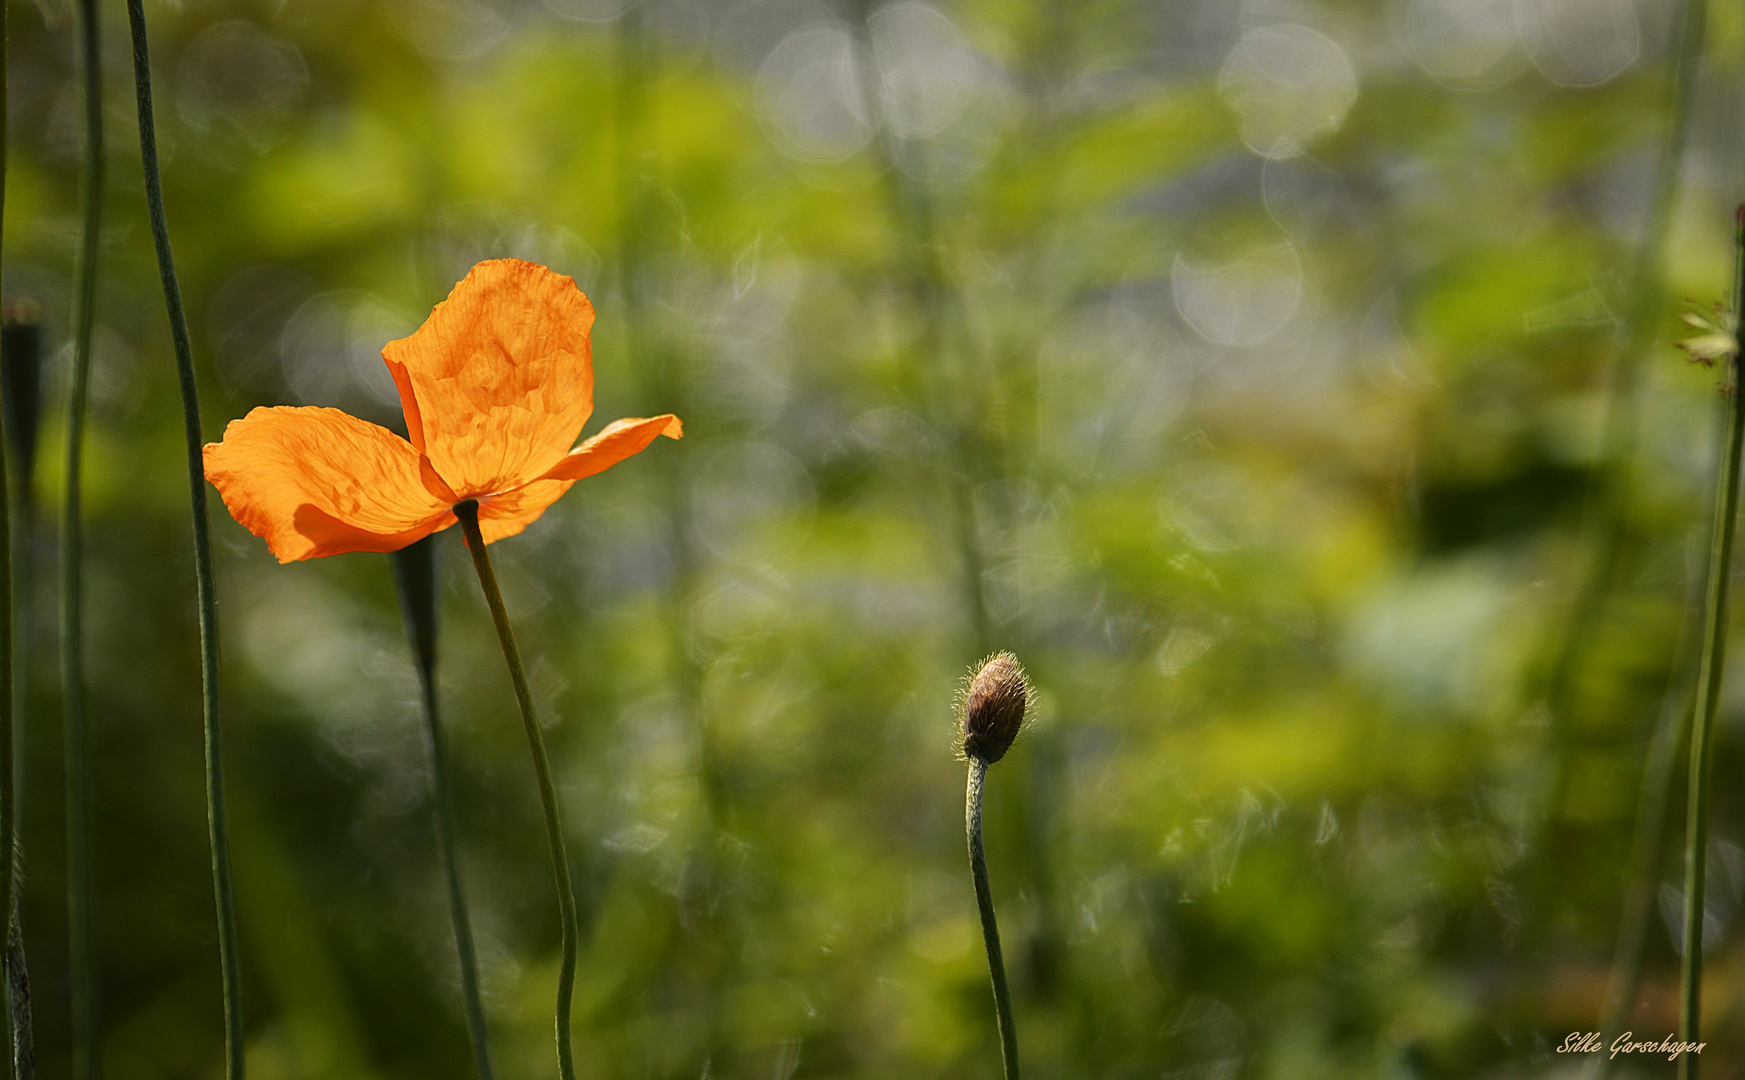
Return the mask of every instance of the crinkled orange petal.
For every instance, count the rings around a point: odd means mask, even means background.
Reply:
[[[356,551],[393,551],[455,522],[448,504],[434,497],[420,480],[418,451],[394,433],[336,409],[312,407],[257,408],[227,426],[223,441],[204,446],[205,473],[236,520],[265,541],[281,563]]]
[[[653,440],[663,434],[676,439],[682,437],[682,425],[675,416],[667,415],[649,419],[627,419],[616,421],[579,446],[542,477],[516,488],[480,499],[480,528],[486,543],[518,534],[534,521],[576,481],[600,472],[646,448]]]
[[[559,462],[544,472],[541,479],[557,479],[578,480],[598,473],[643,450],[661,434],[677,440],[682,437],[682,422],[675,416],[669,414],[647,419],[622,419],[614,422],[564,456]]]
[[[591,413],[593,379],[589,337],[594,308],[571,279],[534,263],[506,258],[478,263],[412,336],[389,343],[382,352],[399,390],[413,447],[425,454],[437,474],[462,499],[517,487],[539,477],[568,451]]]
[[[501,539],[519,534],[542,515],[546,509],[566,492],[576,481],[566,480],[539,479],[518,488],[481,499],[479,513],[481,534],[488,545]]]

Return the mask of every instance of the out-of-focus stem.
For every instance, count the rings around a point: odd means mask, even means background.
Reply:
[[[82,449],[89,381],[104,177],[101,76],[96,0],[79,0],[74,9],[84,131],[79,190],[82,223],[76,259],[73,316],[72,368],[67,405],[63,521],[61,538],[63,715],[67,865],[67,896],[73,1071],[74,1080],[92,1080],[97,1069],[97,1026],[90,928],[89,851],[89,796],[85,723],[82,612]]]
[[[1642,368],[1656,338],[1663,301],[1663,249],[1676,207],[1694,86],[1706,31],[1706,0],[1685,0],[1677,16],[1678,49],[1671,68],[1667,126],[1657,162],[1651,207],[1631,265],[1624,318],[1615,339],[1610,375],[1606,386],[1602,465],[1618,470],[1633,456],[1639,424],[1638,390]],[[1589,512],[1598,534],[1593,558],[1567,620],[1546,677],[1546,698],[1557,731],[1566,732],[1567,699],[1575,673],[1597,626],[1617,570],[1624,539],[1621,481],[1606,482],[1599,476]],[[1568,774],[1561,745],[1554,760],[1547,802],[1550,817],[1558,815]]]
[[[1665,846],[1672,782],[1680,750],[1685,744],[1691,713],[1691,688],[1696,678],[1703,613],[1700,597],[1706,596],[1706,581],[1696,580],[1686,601],[1687,617],[1676,646],[1674,671],[1664,694],[1644,765],[1626,872],[1626,887],[1618,934],[1599,1029],[1607,1046],[1628,1024],[1640,982]],[[1609,1055],[1593,1054],[1584,1066],[1582,1080],[1606,1080],[1613,1062]]]
[[[40,309],[33,300],[7,306],[0,328],[0,403],[16,486],[13,558],[18,581],[32,582],[32,545],[35,534],[34,473],[41,402],[42,329]],[[15,798],[21,808],[27,803],[25,754],[29,677],[20,677],[14,684],[14,748],[13,779]],[[15,667],[21,673],[31,672],[31,640],[25,629],[31,624],[33,589],[21,588],[14,611]]]
[[[859,0],[854,55],[863,108],[871,126],[894,224],[899,237],[904,274],[921,315],[921,334],[915,350],[930,362],[921,373],[927,419],[941,429],[950,451],[943,456],[964,605],[969,615],[973,654],[982,656],[991,650],[995,631],[985,583],[988,558],[981,540],[981,523],[976,501],[976,486],[985,476],[985,450],[973,424],[976,400],[971,392],[981,380],[959,376],[954,395],[941,385],[947,357],[952,354],[949,330],[964,336],[961,313],[955,310],[956,293],[947,287],[936,244],[934,210],[925,192],[905,180],[905,149],[885,120],[876,55],[869,23],[871,0]]]
[[[5,439],[0,439],[0,601],[6,616],[0,619],[0,842],[4,847],[4,867],[0,874],[0,908],[7,925],[4,941],[11,942],[17,930],[16,886],[16,804],[14,786],[14,713],[13,628],[16,612],[12,573],[11,507],[8,486]],[[0,8],[0,241],[3,241],[8,103],[8,37],[4,10]],[[3,1025],[8,1069],[17,1069],[12,1022]],[[8,997],[12,999],[12,979],[7,980]],[[8,1012],[16,1014],[16,1001]]]
[[[456,947],[464,1010],[476,1066],[481,1080],[493,1080],[488,1031],[480,990],[476,953],[455,848],[455,814],[453,793],[448,774],[446,741],[439,724],[439,699],[436,676],[438,609],[434,536],[429,536],[389,555],[421,689],[428,770],[428,790],[439,856],[444,874]]]
[[[0,383],[3,387],[0,409],[4,414],[7,441],[17,482],[12,554],[17,581],[33,582],[32,561],[35,515],[32,495],[40,403],[41,334],[40,313],[32,304],[20,305],[19,318],[0,327]],[[21,674],[32,671],[29,632],[33,614],[32,591],[28,586],[18,589],[11,614],[15,670],[22,675],[13,681],[13,745],[12,780],[15,804],[19,807],[12,842],[15,851],[12,931],[6,943],[4,991],[8,998],[7,1021],[11,1028],[13,1070],[21,1080],[34,1077],[33,1025],[27,961],[19,915],[24,877],[22,808],[27,802],[25,755],[29,678]]]
[[[648,194],[658,175],[658,116],[652,108],[650,85],[657,68],[659,39],[649,28],[650,5],[633,3],[620,14],[617,27],[614,119],[620,223],[618,260],[619,292],[624,311],[627,350],[649,408],[692,416],[680,354],[654,329],[658,322],[651,318],[647,271],[652,253],[669,226],[667,203]],[[673,691],[692,711],[696,737],[701,815],[694,881],[715,894],[701,907],[707,918],[693,924],[699,940],[730,940],[736,912],[720,893],[718,846],[730,809],[729,787],[702,691],[704,664],[694,652],[687,613],[699,572],[685,449],[663,456],[656,470],[672,564],[663,609]],[[691,1027],[698,1033],[705,1072],[718,1075],[731,1069],[731,1033],[726,1030],[723,989],[728,975],[718,962],[705,962],[699,975],[707,993],[703,1017]],[[713,950],[698,950],[701,959]]]
[[[1689,700],[1682,695],[1667,694],[1647,755],[1629,858],[1626,898],[1599,1028],[1607,1046],[1628,1022],[1640,982],[1662,856],[1672,776],[1687,727]],[[1584,1080],[1605,1080],[1613,1060],[1607,1054],[1592,1054],[1584,1068]]]
[[[1731,554],[1737,524],[1739,473],[1742,440],[1745,436],[1745,388],[1740,385],[1740,358],[1737,349],[1724,361],[1729,382],[1726,400],[1726,425],[1717,477],[1697,702],[1692,726],[1686,832],[1684,917],[1680,1007],[1680,1041],[1700,1042],[1700,1000],[1707,849],[1712,768],[1711,742],[1724,669]],[[1736,217],[1736,256],[1732,308],[1736,313],[1745,302],[1745,207],[1742,203]],[[1697,1072],[1698,1055],[1684,1054],[1679,1057],[1679,1080],[1693,1080]]]
[[[969,762],[966,796],[966,828],[970,863],[993,989],[1005,1080],[1019,1080],[1019,1066],[1015,1027],[993,903],[986,867],[982,825],[983,790],[987,766],[987,761],[972,757]]]
[[[214,571],[203,462],[199,409],[190,338],[165,217],[152,99],[150,61],[142,0],[128,0],[139,132],[148,212],[173,341],[183,413],[189,480],[201,646],[202,706],[208,821],[223,985],[226,1080],[241,1080],[245,1073],[238,933],[222,769],[222,732],[220,716],[219,651]]]
[[[1569,722],[1571,687],[1601,619],[1622,559],[1626,536],[1623,511],[1627,467],[1635,449],[1640,417],[1639,388],[1642,368],[1653,347],[1664,298],[1663,251],[1677,201],[1693,93],[1706,30],[1706,0],[1683,0],[1674,19],[1677,49],[1670,66],[1666,127],[1656,166],[1652,202],[1631,265],[1623,320],[1615,337],[1605,393],[1601,464],[1590,481],[1585,517],[1597,539],[1568,616],[1563,620],[1541,686],[1552,724],[1552,739],[1540,813],[1533,820],[1538,834],[1527,838],[1531,847],[1550,847],[1546,837],[1560,818],[1568,784],[1573,735]],[[1636,875],[1656,875],[1667,826],[1666,802],[1683,728],[1667,739],[1657,732],[1644,770],[1630,864],[1631,871],[1601,1026],[1607,1033],[1626,1020],[1640,977],[1654,890],[1653,880],[1639,880]],[[1658,713],[1674,726],[1687,714],[1686,691],[1673,673]],[[1535,891],[1542,920],[1557,892],[1543,881]],[[1601,1054],[1584,1067],[1591,1080],[1605,1076],[1612,1063]]]
[[[1643,359],[1654,341],[1654,316],[1660,303],[1661,249],[1675,207],[1692,94],[1706,28],[1706,0],[1685,0],[1678,9],[1676,35],[1679,45],[1672,69],[1668,127],[1658,163],[1650,217],[1632,269],[1632,300],[1623,348],[1616,358],[1608,396],[1604,446],[1608,462],[1624,462],[1633,448],[1637,422],[1636,388]],[[1627,870],[1626,896],[1599,1029],[1607,1044],[1628,1022],[1641,977],[1658,876],[1665,845],[1673,772],[1687,732],[1692,708],[1685,676],[1693,658],[1690,645],[1697,631],[1694,617],[1681,639],[1644,766]],[[1571,618],[1552,671],[1548,695],[1554,716],[1562,713],[1569,681],[1615,571],[1621,528],[1614,489],[1608,487],[1595,563]],[[1596,1053],[1584,1069],[1585,1080],[1604,1080],[1610,1071],[1611,1057]],[[1551,811],[1560,800],[1566,769],[1560,752],[1553,781]],[[1701,612],[1692,602],[1693,616]]]
[[[642,23],[647,16],[647,5],[631,5],[621,14],[617,34],[617,80],[614,103],[617,144],[617,177],[620,202],[619,289],[625,312],[626,346],[649,401],[690,416],[681,378],[669,349],[651,333],[644,273],[650,241],[650,222],[659,220],[663,205],[644,195],[652,149],[642,144],[637,135],[653,125],[648,113],[649,80],[654,64],[654,40]],[[690,651],[684,607],[693,590],[697,572],[696,548],[691,536],[691,509],[685,482],[684,451],[662,456],[661,491],[674,566],[667,597],[667,627],[678,693],[700,711],[702,668]],[[702,785],[711,836],[724,815],[724,792],[707,724],[699,721]]]
[[[455,507],[478,576],[488,604],[510,673],[534,764],[559,898],[562,952],[556,1001],[556,1042],[561,1080],[575,1080],[570,1020],[579,935],[577,911],[557,797],[546,750],[525,671],[480,527],[477,502],[468,499]]]

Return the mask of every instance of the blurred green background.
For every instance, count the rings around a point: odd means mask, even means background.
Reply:
[[[1678,297],[1709,304],[1729,286],[1731,206],[1745,193],[1745,14],[1716,3],[1665,227],[1654,224],[1675,44],[1670,0],[952,0],[836,5],[809,0],[184,0],[149,3],[171,228],[193,326],[207,438],[257,404],[323,404],[401,426],[380,346],[411,331],[477,259],[518,255],[573,275],[596,304],[597,421],[673,410],[687,432],[576,488],[527,533],[492,547],[549,727],[585,924],[574,1029],[584,1077],[996,1077],[999,1051],[964,848],[951,701],[962,672],[996,647],[1017,651],[1042,693],[1034,724],[989,776],[989,862],[1033,1078],[1572,1077],[1564,1036],[1596,1028],[1625,894],[1626,860],[1651,736],[1691,682],[1686,610],[1701,573],[1718,412],[1717,377],[1672,350]],[[215,502],[225,710],[252,1077],[460,1078],[472,1075],[424,785],[415,682],[384,555],[350,555],[282,567]],[[191,544],[172,358],[144,213],[122,4],[103,4],[110,165],[87,474],[93,852],[104,1069],[117,1080],[220,1076],[220,1001],[203,804]],[[477,582],[447,533],[441,665],[469,890],[501,1075],[549,1077],[558,922],[530,764]],[[52,351],[67,340],[78,118],[65,0],[13,3],[6,291],[44,306]],[[65,350],[51,354],[33,550],[25,905],[42,1077],[68,1074],[54,564]],[[1745,1070],[1744,666],[1734,663],[1719,723],[1705,1077]],[[1682,782],[1675,778],[1632,1030],[1657,1040],[1674,1029]],[[1664,283],[1637,268],[1643,249],[1664,253]],[[1663,1059],[1640,1058],[1619,1075],[1670,1075]]]

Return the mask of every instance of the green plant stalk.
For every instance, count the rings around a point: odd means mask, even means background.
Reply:
[[[1674,26],[1678,49],[1671,68],[1667,130],[1658,160],[1650,215],[1632,267],[1630,294],[1632,301],[1609,383],[1603,443],[1606,461],[1624,462],[1633,450],[1639,420],[1636,393],[1642,365],[1653,343],[1662,297],[1662,249],[1676,203],[1693,90],[1706,32],[1707,0],[1683,0]],[[1640,982],[1669,819],[1668,812],[1678,754],[1687,737],[1692,710],[1691,676],[1697,661],[1693,644],[1699,636],[1702,610],[1692,597],[1644,767],[1629,858],[1626,893],[1599,1031],[1607,1043],[1628,1024]],[[1598,552],[1553,666],[1547,694],[1553,716],[1561,716],[1571,679],[1617,569],[1622,529],[1616,487],[1606,488]],[[1560,802],[1568,771],[1565,751],[1558,754],[1550,801],[1554,811]],[[1596,1053],[1583,1069],[1586,1080],[1605,1080],[1613,1059]]]
[[[1607,1046],[1627,1025],[1640,982],[1659,869],[1663,858],[1665,833],[1674,769],[1687,727],[1690,711],[1688,698],[1675,697],[1665,702],[1648,751],[1629,857],[1628,886],[1599,1028]],[[1584,1080],[1603,1080],[1609,1073],[1613,1060],[1606,1054],[1591,1054],[1583,1072]]]
[[[1745,387],[1740,386],[1740,360],[1737,348],[1725,361],[1730,387],[1726,400],[1726,426],[1716,484],[1715,517],[1712,527],[1703,641],[1699,668],[1697,710],[1692,723],[1686,833],[1683,955],[1680,1001],[1680,1041],[1700,1042],[1700,996],[1704,902],[1712,768],[1711,744],[1724,673],[1730,563],[1737,522],[1741,447],[1745,434]],[[1736,219],[1736,259],[1732,306],[1736,313],[1745,302],[1745,208],[1742,204]],[[1697,1073],[1698,1055],[1688,1053],[1679,1057],[1679,1080],[1693,1080]]]
[[[982,825],[983,789],[988,762],[972,757],[969,762],[966,796],[966,827],[969,856],[977,903],[993,988],[1005,1080],[1019,1080],[1018,1050],[1010,996],[1003,960],[994,907],[986,867]]]
[[[128,0],[128,8],[142,161],[149,216],[174,347],[183,413],[189,478],[201,644],[202,702],[207,808],[223,986],[226,1080],[241,1080],[245,1073],[238,933],[222,770],[222,732],[220,719],[219,650],[213,559],[202,454],[202,436],[190,338],[166,224],[152,101],[150,61],[142,0]]]
[[[658,69],[658,38],[649,31],[647,5],[630,4],[618,15],[615,47],[614,126],[619,215],[618,287],[623,306],[626,352],[650,411],[670,411],[692,417],[686,386],[683,354],[651,331],[646,266],[672,225],[668,203],[649,192],[659,177],[659,118],[650,89]],[[673,562],[662,606],[673,693],[690,707],[696,736],[701,816],[697,831],[697,886],[711,895],[700,907],[703,917],[689,926],[694,940],[730,940],[739,915],[732,897],[720,889],[720,841],[732,808],[726,758],[719,752],[702,688],[704,664],[690,633],[687,615],[697,584],[699,563],[684,446],[680,445],[657,465],[658,492]],[[697,1034],[704,1070],[717,1075],[732,1071],[732,1039],[722,1002],[727,973],[710,949],[694,949],[705,1001],[702,1018],[689,1028]]]
[[[23,886],[22,824],[15,815],[16,831],[11,841],[14,851],[14,887],[12,897],[12,927],[7,939],[5,958],[5,992],[7,996],[13,1068],[19,1080],[31,1080],[34,1076],[34,1036],[27,960],[19,911]],[[18,541],[13,553],[16,576],[20,582],[31,582],[32,578],[31,538],[34,534],[34,510],[29,492],[33,477],[21,461],[15,535]],[[21,808],[25,802],[25,728],[28,690],[25,677],[16,679],[12,688],[14,709],[12,779],[15,802]],[[30,642],[28,632],[31,590],[23,588],[17,596],[12,622],[16,672],[31,671]]]
[[[23,887],[22,825],[16,814],[12,845],[14,852],[11,927],[6,943],[5,968],[13,1068],[20,1080],[34,1078],[33,1019],[30,1003],[28,967],[19,909]],[[34,534],[34,510],[28,493],[33,477],[20,467],[20,496],[17,508],[17,542],[13,555],[17,578],[20,582],[32,582],[31,538]],[[24,806],[27,678],[17,678],[13,684],[12,781],[16,805]],[[31,590],[20,589],[11,619],[15,646],[15,671],[29,673],[31,661],[28,633]]]
[[[1606,1045],[1628,1025],[1639,987],[1665,847],[1674,772],[1689,732],[1693,703],[1692,699],[1699,658],[1697,644],[1701,635],[1706,581],[1693,580],[1685,606],[1687,614],[1674,651],[1674,667],[1660,707],[1644,765],[1626,872],[1626,887],[1615,950],[1598,1026]],[[1607,1054],[1591,1054],[1582,1071],[1583,1080],[1605,1080],[1614,1062]]]
[[[67,409],[61,564],[63,717],[67,864],[67,896],[73,1080],[94,1080],[97,1066],[97,1026],[90,927],[89,852],[89,796],[85,720],[82,609],[82,511],[81,479],[83,436],[88,393],[104,179],[101,74],[96,0],[79,0],[74,8],[84,130],[79,189],[82,222],[75,267],[72,360]]]
[[[1605,458],[1620,463],[1633,453],[1639,424],[1636,389],[1657,334],[1663,307],[1664,246],[1677,204],[1690,123],[1691,107],[1706,34],[1708,0],[1684,0],[1677,14],[1673,31],[1677,44],[1667,89],[1667,124],[1656,166],[1652,206],[1631,266],[1627,297],[1629,302],[1608,391],[1604,436]],[[1608,527],[1616,531],[1615,505],[1608,505]]]
[[[455,848],[455,808],[447,764],[447,750],[439,720],[439,698],[435,673],[437,613],[433,540],[431,536],[391,555],[421,689],[428,770],[428,790],[440,861],[445,878],[457,955],[464,1010],[476,1066],[481,1080],[492,1080],[488,1028],[482,1003],[475,946]]]
[[[521,657],[480,529],[477,501],[465,500],[455,507],[507,662],[533,759],[559,898],[562,953],[556,1003],[556,1039],[560,1080],[575,1080],[570,1029],[571,1005],[578,947],[578,920],[557,795],[548,757]]]
[[[433,667],[421,663],[419,673],[424,709],[426,747],[430,770],[429,793],[442,866],[446,881],[452,925],[456,943],[464,1009],[478,1073],[482,1080],[493,1080],[488,1031],[482,1001],[476,952],[473,939],[468,908],[460,878],[455,848],[454,803],[448,773],[444,740],[439,727],[437,693]]]
[[[987,597],[986,570],[989,560],[981,540],[981,523],[975,499],[975,486],[989,478],[988,453],[974,423],[984,380],[964,362],[954,370],[943,358],[965,356],[967,349],[953,347],[952,337],[965,342],[969,336],[958,292],[952,288],[938,249],[934,209],[925,191],[906,182],[906,163],[903,144],[885,119],[877,65],[869,62],[877,55],[869,20],[875,5],[869,0],[853,0],[849,22],[858,46],[853,52],[862,107],[873,131],[872,146],[879,164],[908,288],[920,314],[921,328],[914,354],[928,359],[919,369],[925,418],[943,432],[949,452],[943,456],[942,475],[950,505],[963,602],[969,616],[973,655],[985,656],[992,650],[996,627]]]
[[[8,486],[5,439],[0,439],[0,598],[6,617],[0,620],[0,760],[0,835],[5,846],[4,867],[0,877],[0,907],[7,924],[4,940],[12,943],[17,927],[16,881],[17,865],[15,780],[13,630],[17,614],[13,585],[12,562],[11,507]],[[7,55],[9,50],[7,21],[0,9],[0,241],[3,237],[7,155],[8,75]],[[17,1057],[14,1047],[14,1024],[8,1021],[3,1027],[8,1071],[16,1077]],[[9,1018],[16,1017],[18,1004],[13,993],[11,971],[6,982]]]
[[[1614,338],[1610,375],[1606,383],[1602,434],[1603,464],[1618,468],[1633,455],[1640,422],[1638,394],[1642,367],[1653,346],[1663,308],[1663,249],[1676,207],[1693,96],[1707,25],[1707,0],[1683,0],[1673,32],[1678,43],[1668,87],[1668,122],[1656,165],[1652,204],[1631,264],[1623,322]],[[1625,547],[1621,482],[1605,483],[1603,473],[1596,472],[1588,511],[1597,522],[1595,552],[1551,659],[1545,681],[1545,696],[1556,731],[1567,734],[1568,696],[1577,671],[1604,613]],[[1568,785],[1567,737],[1557,740],[1545,801],[1548,823],[1557,817]]]

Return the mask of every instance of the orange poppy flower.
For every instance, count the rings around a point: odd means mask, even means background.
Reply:
[[[331,407],[261,407],[227,426],[222,442],[204,446],[205,473],[236,520],[265,541],[281,563],[357,551],[390,552],[456,523],[455,504],[477,499],[481,532],[486,544],[520,532],[573,484],[645,449],[658,435],[680,438],[682,426],[675,416],[618,420],[571,449],[593,409],[590,333],[595,311],[572,279],[530,262],[503,258],[476,265],[412,336],[388,343],[382,352],[400,394],[411,441]]]

